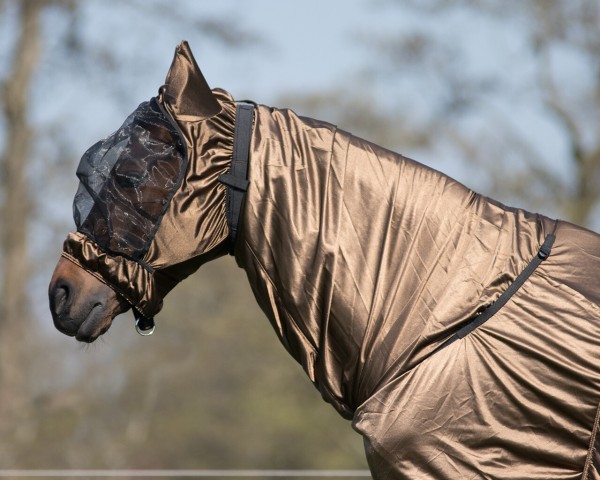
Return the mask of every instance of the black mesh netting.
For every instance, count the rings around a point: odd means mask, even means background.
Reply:
[[[94,239],[99,246],[110,252],[124,255],[138,260],[144,255],[166,209],[184,174],[187,162],[183,145],[178,132],[160,108],[155,99],[141,104],[126,120],[119,130],[93,146],[83,155],[77,170],[80,184],[74,200],[74,217],[78,230]]]

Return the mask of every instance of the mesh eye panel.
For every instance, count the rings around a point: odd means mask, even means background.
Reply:
[[[80,182],[73,204],[74,218],[78,230],[92,238],[100,247],[109,252],[124,255],[138,261],[145,254],[163,215],[183,176],[187,165],[184,145],[176,129],[154,99],[141,104],[126,120],[119,130],[91,147],[83,156],[76,172]]]

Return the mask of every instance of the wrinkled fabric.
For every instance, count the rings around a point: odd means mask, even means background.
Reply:
[[[161,282],[156,282],[154,272],[121,255],[112,255],[99,248],[95,242],[85,235],[79,232],[74,232],[69,234],[64,242],[62,256],[74,263],[83,267],[101,281],[117,291],[126,301],[140,309],[143,314],[149,314],[154,311],[159,311],[162,307],[162,296],[158,294]]]
[[[237,263],[245,269],[257,301],[268,316],[283,345],[301,365],[324,397],[363,435],[369,463],[375,479],[536,479],[597,478],[598,455],[595,449],[600,387],[600,364],[597,360],[600,342],[600,291],[596,277],[600,269],[600,236],[584,229],[500,204],[475,193],[445,175],[337,129],[330,124],[296,116],[293,112],[260,106],[257,111],[250,160],[250,182],[236,255]],[[537,253],[547,234],[556,233],[552,254],[494,317],[467,337],[434,354],[435,349],[459,327],[494,302]]]

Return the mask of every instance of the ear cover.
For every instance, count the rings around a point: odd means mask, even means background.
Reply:
[[[169,105],[174,115],[180,120],[193,121],[200,121],[216,115],[221,111],[221,106],[212,92],[199,68],[187,42],[183,40],[176,48],[174,58],[166,78],[165,84],[161,90],[163,101]]]

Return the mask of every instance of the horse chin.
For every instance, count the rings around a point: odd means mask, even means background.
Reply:
[[[95,304],[92,308],[87,317],[83,319],[75,335],[76,340],[87,343],[91,343],[108,330],[112,324],[113,319],[111,315],[106,312],[102,304]]]
[[[129,305],[109,287],[88,272],[66,259],[61,257],[56,267],[49,286],[49,297],[50,307],[55,327],[64,334],[75,337],[79,341],[89,343],[94,341],[109,329],[115,317],[129,309]]]

